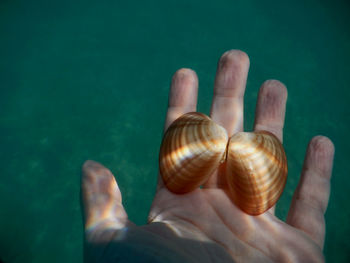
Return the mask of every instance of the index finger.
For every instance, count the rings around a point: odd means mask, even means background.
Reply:
[[[168,107],[164,128],[164,133],[173,122],[182,115],[189,112],[195,112],[197,105],[198,81],[197,75],[194,71],[190,69],[182,68],[177,71],[173,76],[169,94],[169,98]],[[163,183],[162,179],[160,175],[158,175],[158,180],[157,189],[163,188]]]
[[[190,69],[182,68],[177,71],[173,76],[170,90],[169,97],[168,107],[165,124],[164,131],[169,127],[172,122],[182,115],[188,112],[192,112],[196,111],[197,102],[198,84],[198,79],[196,73]]]

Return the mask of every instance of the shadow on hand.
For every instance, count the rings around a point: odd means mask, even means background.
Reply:
[[[84,262],[94,263],[93,262],[110,263],[114,262],[147,263],[179,263],[233,262],[232,258],[223,247],[217,244],[209,242],[193,240],[180,237],[173,232],[166,224],[158,222],[143,226],[132,226],[119,230],[109,230],[115,231],[114,236],[110,242],[97,243],[85,242]]]

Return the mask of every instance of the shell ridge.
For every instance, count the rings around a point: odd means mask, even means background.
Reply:
[[[181,173],[182,170],[187,170],[188,168],[188,166],[195,165],[190,163],[192,162],[186,162],[188,163],[183,163],[180,169],[181,170],[176,171],[177,173]],[[188,180],[186,181],[196,181],[197,183],[196,177],[193,177],[193,175],[189,175],[191,176],[187,177]],[[201,155],[207,154],[206,153],[211,150],[206,150],[196,156],[197,160]],[[213,171],[218,167],[220,163],[218,162],[217,161],[217,166],[211,170]],[[202,182],[202,183],[208,178],[204,178],[206,179],[201,180]],[[170,180],[168,180],[166,184],[172,181]],[[196,168],[203,168],[198,166],[197,166]],[[171,177],[167,178],[170,179],[171,179]],[[200,185],[199,183],[198,187]],[[174,180],[174,177],[173,178]]]

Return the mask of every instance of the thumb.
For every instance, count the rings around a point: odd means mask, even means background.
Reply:
[[[94,161],[88,160],[82,165],[81,190],[81,197],[83,212],[83,218],[85,230],[85,235],[86,241],[96,243],[102,243],[110,241],[118,230],[120,230],[130,224],[127,217],[125,210],[122,204],[122,199],[120,191],[116,181],[111,171],[99,163]]]

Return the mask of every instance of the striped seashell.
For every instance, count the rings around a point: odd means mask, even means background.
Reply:
[[[193,112],[183,115],[172,123],[164,135],[160,150],[159,163],[160,173],[164,183],[169,190],[175,193],[186,193],[194,190],[204,183],[224,159],[228,138],[226,130],[222,127],[218,125],[205,115],[200,113]]]
[[[264,131],[250,133],[244,132],[238,133],[231,137],[229,143],[227,157],[226,174],[232,200],[243,211],[251,215],[258,215],[264,212],[270,208],[276,203],[283,191],[287,177],[287,159],[283,147],[278,138],[271,133]]]
[[[271,133],[263,131],[249,133],[239,132],[229,139],[225,129],[211,120],[208,116],[200,113],[186,113],[173,122],[164,135],[159,156],[160,173],[166,187],[174,193],[181,194],[191,192],[207,181],[213,172],[224,162],[226,169],[224,175],[228,184],[230,197],[234,204],[243,211],[251,215],[257,215],[263,213],[275,204],[283,191],[287,176],[287,161],[283,147],[278,138]]]

